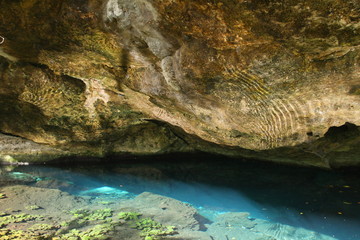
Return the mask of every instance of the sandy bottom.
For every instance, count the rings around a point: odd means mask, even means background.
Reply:
[[[22,185],[12,185],[10,186],[0,186],[0,240],[15,239],[33,240],[31,239],[76,240],[111,239],[138,240],[142,239],[149,240],[161,239],[194,240],[236,240],[243,239],[249,240],[298,239],[317,240],[333,238],[300,228],[296,228],[259,219],[251,218],[247,212],[235,212],[219,214],[215,221],[211,221],[202,216],[190,205],[174,199],[151,193],[145,192],[133,198],[125,198],[117,199],[98,196],[97,197],[75,196],[60,190]]]

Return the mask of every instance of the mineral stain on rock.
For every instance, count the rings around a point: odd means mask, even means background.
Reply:
[[[0,4],[0,72],[0,132],[30,140],[57,149],[52,158],[62,155],[102,156],[113,154],[159,154],[163,153],[203,151],[239,157],[247,157],[294,164],[327,167],[359,165],[358,154],[360,115],[360,100],[359,95],[360,11],[356,0],[339,2],[335,0],[277,1],[230,1],[190,0],[156,1],[149,0],[123,1],[110,0],[58,1],[23,0],[19,1],[3,0]],[[342,126],[347,122],[352,123],[356,133],[335,143],[325,135],[330,128]],[[6,150],[2,150],[1,155],[12,155]]]

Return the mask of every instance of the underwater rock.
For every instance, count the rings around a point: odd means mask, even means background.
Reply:
[[[142,212],[146,214],[154,217],[154,219],[160,222],[166,222],[167,224],[175,226],[178,230],[189,229],[187,230],[197,231],[201,229],[204,223],[200,221],[201,217],[197,213],[196,209],[191,206],[190,205],[177,200],[156,194],[148,192],[144,192],[136,197],[132,206],[138,209]]]
[[[19,185],[14,186],[2,187],[0,191],[6,193],[7,198],[2,200],[1,205],[1,209],[4,210],[8,209],[16,211],[18,210],[27,212],[30,210],[25,207],[36,205],[41,207],[41,209],[35,211],[38,213],[43,213],[45,210],[52,213],[54,217],[60,217],[64,210],[69,209],[73,209],[85,207],[87,203],[87,201],[79,197],[74,196],[56,189],[51,189],[34,187]]]
[[[227,227],[236,226],[236,225],[243,228],[251,229],[255,227],[257,223],[252,219],[250,218],[249,213],[242,212],[238,213],[236,212],[232,212],[230,213],[225,213],[218,216],[216,220],[216,224],[219,225]]]
[[[101,196],[104,198],[123,199],[127,197],[130,195],[129,192],[111,187],[105,186],[103,187],[101,187],[93,189],[82,191],[78,194],[81,196],[87,196],[96,197]]]
[[[327,235],[312,231],[303,228],[299,228],[287,225],[276,223],[271,222],[260,219],[256,221],[259,223],[255,226],[254,231],[261,232],[265,235],[271,236],[276,239],[282,240],[289,239],[298,239],[321,240],[333,240],[338,239]]]
[[[55,179],[47,178],[45,178],[41,180],[36,182],[34,186],[36,187],[43,188],[57,189],[61,190],[66,189],[74,189],[79,188],[72,183],[68,181],[62,181]]]
[[[144,224],[148,223],[155,229],[160,226],[169,229],[175,228],[174,232],[166,235],[161,239],[218,240],[227,240],[231,239],[242,240],[250,239],[267,240],[284,240],[288,239],[299,240],[305,239],[314,240],[335,240],[335,238],[314,231],[255,218],[250,218],[249,213],[243,212],[230,212],[218,215],[213,222],[208,221],[200,216],[192,206],[171,198],[149,192],[145,192],[132,199],[114,198],[110,204],[105,202],[80,196],[75,196],[56,189],[40,188],[21,185],[0,187],[0,239],[4,236],[11,239],[11,235],[15,239],[38,239],[39,236],[57,239],[67,239],[85,236],[95,239],[118,239],[141,240],[145,238],[141,236]],[[129,216],[126,220],[124,215]],[[100,236],[92,235],[96,233]],[[15,238],[19,235],[23,237]]]
[[[154,194],[146,193],[139,195],[137,199],[133,200],[119,198],[111,204],[106,204],[83,197],[73,195],[54,189],[41,188],[17,185],[17,186],[0,187],[0,239],[25,239],[34,240],[40,237],[52,239],[75,239],[79,238],[100,239],[119,239],[144,240],[144,233],[153,230],[152,237],[160,236],[164,239],[185,239],[212,240],[206,232],[197,231],[198,226],[192,217],[196,212],[192,207],[177,200]],[[132,217],[136,216],[136,219],[129,220],[128,224],[120,215],[125,213],[124,209],[134,209],[127,213]],[[167,204],[168,210],[159,209],[159,204]],[[160,235],[156,235],[156,230],[160,226],[167,231],[159,231]],[[168,231],[175,226],[177,231]],[[148,223],[152,227],[142,228]]]
[[[272,240],[283,240],[290,239],[299,240],[303,239],[316,240],[335,240],[335,238],[326,235],[301,228],[294,227],[278,223],[276,223],[260,219],[249,218],[249,213],[236,212],[232,212],[219,215],[215,222],[209,225],[206,225],[208,228],[206,232],[207,233],[217,240],[239,239],[240,240],[245,239]]]
[[[135,0],[97,0],[71,1],[29,0],[17,1],[5,0],[0,2],[0,35],[0,132],[20,137],[47,146],[34,152],[20,141],[18,154],[5,149],[0,149],[1,161],[22,161],[37,162],[56,157],[75,155],[80,156],[139,155],[202,151],[237,157],[257,158],[281,163],[323,167],[335,167],[359,165],[360,121],[360,63],[360,13],[357,0],[342,1],[330,0],[280,1],[175,0],[169,1]],[[340,128],[335,138],[333,128]],[[7,140],[0,138],[0,145]]]

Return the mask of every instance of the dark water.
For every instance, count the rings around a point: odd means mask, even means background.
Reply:
[[[317,232],[343,240],[353,240],[360,239],[360,177],[358,169],[329,171],[305,168],[281,166],[272,164],[247,162],[210,156],[170,156],[159,158],[133,159],[124,161],[119,159],[104,164],[80,164],[58,165],[20,166],[13,169],[11,174],[15,177],[30,179],[26,184],[39,186],[39,179],[46,180],[46,187],[54,187],[72,194],[95,196],[101,194],[106,195],[110,198],[120,198],[123,192],[134,196],[144,192],[150,192],[174,198],[192,205],[205,217],[211,220],[219,213],[230,212],[249,212],[252,217],[259,218],[296,227],[300,227]]]

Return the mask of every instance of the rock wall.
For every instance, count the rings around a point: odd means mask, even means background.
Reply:
[[[325,167],[359,165],[360,121],[360,11],[358,1],[314,0],[297,1],[215,0],[107,0],[56,1],[46,0],[1,0],[0,33],[4,40],[0,47],[0,132],[25,138],[41,144],[48,144],[69,154],[101,156],[120,153],[150,154],[183,151],[187,152],[200,150],[234,156],[243,156],[287,163]]]

